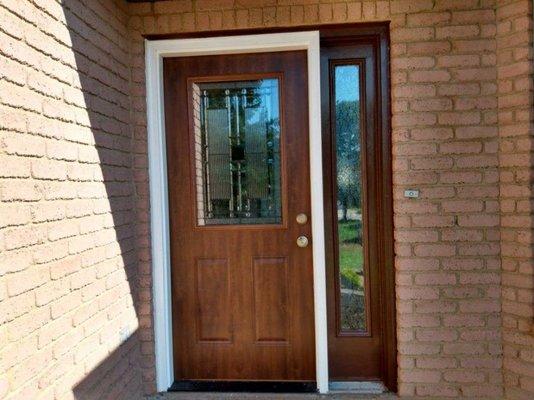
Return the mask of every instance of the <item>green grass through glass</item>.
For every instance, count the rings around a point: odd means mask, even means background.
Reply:
[[[340,273],[341,305],[341,327],[342,331],[362,331],[366,329],[365,314],[365,308],[363,258],[363,250],[361,240],[361,222],[348,220],[346,221],[340,220],[338,224],[339,266]]]

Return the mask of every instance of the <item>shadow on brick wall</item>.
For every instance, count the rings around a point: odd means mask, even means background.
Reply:
[[[120,2],[91,0],[63,0],[61,4],[69,31],[78,74],[73,80],[79,80],[86,110],[81,110],[80,124],[89,127],[96,151],[98,160],[87,160],[87,164],[99,165],[101,175],[94,180],[104,183],[105,193],[93,195],[101,197],[100,204],[106,204],[105,199],[110,201],[105,215],[110,217],[105,224],[106,235],[112,229],[116,237],[110,244],[101,247],[101,251],[111,251],[113,257],[117,257],[117,267],[124,272],[118,282],[110,282],[109,275],[100,278],[105,282],[105,293],[120,285],[115,304],[107,305],[107,319],[95,331],[100,330],[99,341],[95,346],[96,357],[88,356],[80,360],[85,372],[81,381],[70,382],[75,400],[135,399],[142,398],[145,390],[143,383],[143,361],[152,369],[151,361],[141,355],[139,319],[139,265],[138,240],[148,241],[147,237],[138,239],[139,203],[134,176],[134,142],[130,116],[130,73],[126,16],[122,14]]]

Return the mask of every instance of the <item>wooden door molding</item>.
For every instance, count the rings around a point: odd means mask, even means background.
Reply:
[[[334,206],[335,202],[335,195],[338,191],[336,168],[337,158],[335,147],[336,132],[331,125],[331,117],[335,112],[335,105],[331,100],[334,96],[334,72],[336,67],[349,65],[358,67],[360,71],[359,76],[360,96],[360,120],[365,121],[366,108],[365,58],[338,58],[328,61],[328,65],[323,68],[323,79],[322,86],[325,86],[322,95],[323,108],[322,112],[323,128],[323,163],[325,177],[324,181],[325,203],[325,232],[327,248],[327,283],[329,266],[333,266],[334,275],[339,276],[340,269],[337,261],[339,257],[339,237],[331,232],[337,230],[337,210]],[[351,337],[349,336],[369,337],[373,328],[370,307],[370,290],[365,291],[366,330],[354,332],[343,331],[340,325],[341,318],[340,311],[340,291],[341,287],[340,282],[337,278],[333,284],[333,288],[335,293],[333,310],[329,311],[335,319],[334,332],[336,336]],[[369,257],[369,246],[365,246],[363,254],[364,282],[364,287],[369,288],[370,284]],[[361,154],[363,167],[361,173],[361,182],[367,182],[366,153],[364,150]],[[363,225],[368,226],[369,219],[366,201],[362,206]],[[361,147],[366,149],[366,127],[362,123]],[[369,242],[369,229],[363,229],[364,241]],[[363,185],[363,199],[368,199],[367,185]],[[332,337],[332,331],[328,335]]]
[[[281,207],[282,215],[285,216],[280,223],[267,225],[263,224],[250,224],[246,225],[242,224],[236,225],[209,225],[199,226],[195,221],[194,226],[194,230],[238,230],[247,229],[251,230],[274,229],[286,229],[288,225],[287,210],[287,202],[288,192],[287,183],[286,152],[286,144],[282,140],[280,151],[280,156],[282,164],[280,167],[282,172],[281,181],[282,202]],[[284,88],[284,74],[277,72],[271,72],[267,73],[250,73],[238,75],[220,75],[191,77],[187,79],[188,101],[192,102],[192,84],[207,83],[230,82],[246,80],[269,79],[269,78],[278,80],[280,88]],[[280,127],[281,131],[285,131],[285,108],[284,99],[280,98]],[[193,110],[189,107],[189,118],[188,122],[190,131],[193,131]],[[198,210],[196,207],[191,215],[196,222],[198,219]],[[193,141],[190,141],[189,146],[191,154],[194,154],[195,148]],[[191,190],[194,190],[196,183],[191,179],[190,186]],[[191,158],[191,171],[194,171],[194,160]]]

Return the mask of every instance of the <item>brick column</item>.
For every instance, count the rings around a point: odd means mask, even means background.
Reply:
[[[499,89],[498,96],[500,151],[499,161],[500,165],[501,236],[502,270],[502,310],[503,316],[504,376],[506,399],[534,399],[534,274],[533,251],[534,239],[532,229],[534,225],[533,210],[533,132],[532,125],[534,113],[533,109],[532,22],[532,0],[527,0],[514,1],[499,1],[497,6],[498,46],[498,79]]]

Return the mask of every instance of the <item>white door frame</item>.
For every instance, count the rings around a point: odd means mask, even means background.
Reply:
[[[149,176],[150,192],[151,240],[153,287],[153,310],[155,341],[156,382],[158,391],[166,391],[174,381],[172,340],[171,289],[171,275],[167,175],[164,114],[163,79],[162,59],[168,57],[301,50],[307,50],[309,102],[309,141],[313,251],[313,271],[316,359],[316,375],[318,391],[325,394],[328,390],[328,371],[325,260],[321,134],[320,67],[320,47],[318,31],[282,33],[189,39],[145,40],[145,47]]]

